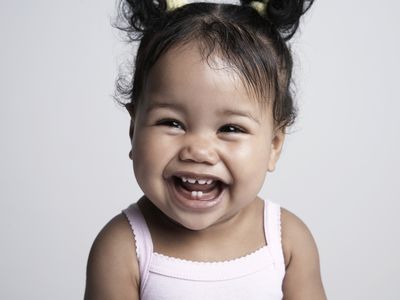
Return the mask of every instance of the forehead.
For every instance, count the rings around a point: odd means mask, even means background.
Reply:
[[[240,92],[242,87],[235,73],[227,69],[229,68],[222,60],[213,56],[211,60],[205,61],[202,57],[197,47],[191,43],[183,46],[175,47],[169,50],[159,58],[157,62],[150,71],[147,79],[149,90],[164,90],[177,91],[181,92],[185,90],[200,88],[223,90],[227,91],[234,89]]]
[[[187,101],[189,98],[191,104],[199,104],[212,102],[215,106],[221,105],[226,106],[252,106],[257,112],[262,113],[270,110],[265,107],[261,108],[262,105],[248,92],[237,72],[222,59],[216,55],[205,58],[202,55],[197,45],[193,43],[173,47],[162,55],[151,69],[147,78],[143,93],[143,98],[145,104],[158,97],[173,99],[176,101]]]

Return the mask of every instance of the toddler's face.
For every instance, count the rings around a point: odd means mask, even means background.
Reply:
[[[271,108],[263,112],[257,101],[250,99],[238,77],[228,68],[219,63],[218,70],[212,68],[202,60],[196,46],[192,44],[183,48],[173,48],[160,58],[150,71],[135,118],[135,126],[132,142],[132,157],[135,175],[139,185],[148,199],[166,215],[187,228],[195,230],[200,230],[214,226],[231,218],[256,199],[264,181],[267,171],[273,171],[284,140],[284,134],[280,132],[274,135]]]

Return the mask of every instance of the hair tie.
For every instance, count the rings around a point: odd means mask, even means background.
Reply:
[[[176,9],[187,4],[188,2],[185,0],[168,0],[166,1],[167,5],[167,11],[171,11]]]
[[[267,6],[269,1],[270,0],[265,0],[263,1],[251,1],[249,5],[257,11],[261,16],[265,15]]]
[[[263,0],[261,1],[251,1],[249,5],[250,6],[256,10],[260,15],[264,15],[266,11],[266,8],[268,4],[269,0]],[[172,11],[178,8],[187,4],[188,4],[188,1],[186,0],[166,0],[167,6],[167,11]]]

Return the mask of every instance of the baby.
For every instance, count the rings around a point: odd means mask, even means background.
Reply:
[[[286,128],[293,124],[296,114],[290,90],[292,67],[291,53],[286,43],[296,31],[300,18],[313,2],[297,0],[243,1],[239,4],[172,1],[140,1],[124,0],[120,5],[122,15],[129,25],[120,27],[127,32],[131,40],[140,40],[132,84],[128,86],[119,85],[120,92],[128,96],[129,101],[124,104],[131,117],[130,137],[132,148],[129,154],[137,182],[143,192],[143,197],[125,209],[105,226],[96,239],[89,254],[85,299],[279,299],[314,300],[326,299],[321,280],[317,248],[310,232],[298,217],[269,200],[262,200],[258,196],[267,173],[274,171],[283,146]]]

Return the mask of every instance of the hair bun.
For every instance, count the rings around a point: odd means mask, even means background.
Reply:
[[[268,19],[276,28],[281,34],[282,38],[285,40],[289,40],[295,33],[299,25],[300,18],[310,7],[315,0],[269,0],[267,7],[266,16]]]
[[[166,0],[152,1],[154,0],[119,0],[118,4],[119,6],[119,13],[115,27],[121,30],[126,32],[129,39],[132,40],[140,40],[144,32],[153,26],[154,22],[161,19],[166,14],[167,6]]]

